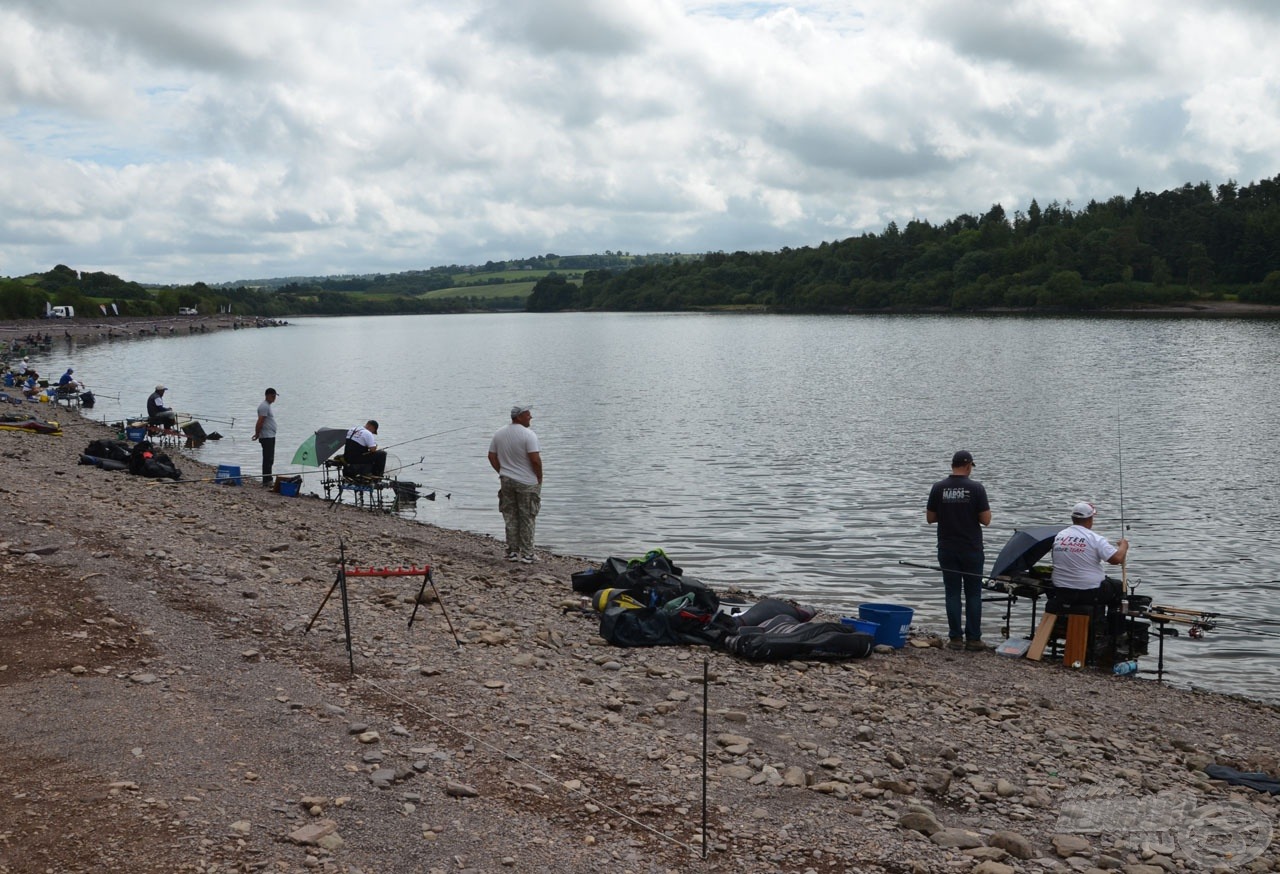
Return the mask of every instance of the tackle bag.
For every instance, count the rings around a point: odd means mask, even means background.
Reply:
[[[96,458],[128,463],[131,457],[131,450],[126,442],[98,439],[90,441],[82,454]]]
[[[622,647],[642,647],[680,645],[686,642],[673,628],[669,616],[659,608],[651,607],[631,608],[623,606],[610,606],[601,614],[600,635],[612,645]]]
[[[838,622],[797,622],[791,617],[777,616],[761,625],[741,628],[736,634],[725,637],[721,643],[724,649],[743,658],[755,661],[774,661],[792,659],[804,659],[834,661],[864,658],[871,654],[874,644],[874,636],[853,629]]]
[[[144,439],[133,446],[128,464],[128,468],[131,474],[152,478],[170,478],[176,480],[180,479],[181,474],[167,454],[157,452],[150,441]]]

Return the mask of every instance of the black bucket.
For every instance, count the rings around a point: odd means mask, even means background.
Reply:
[[[1127,612],[1134,613],[1145,613],[1149,612],[1152,604],[1152,596],[1127,595],[1126,600],[1126,606]]]

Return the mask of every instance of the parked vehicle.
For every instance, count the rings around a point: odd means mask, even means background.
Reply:
[[[198,309],[193,307],[180,307],[178,310],[178,315],[198,315]]]

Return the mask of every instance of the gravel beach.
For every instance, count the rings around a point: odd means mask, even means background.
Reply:
[[[570,574],[601,560],[544,554],[537,565],[508,564],[499,541],[308,498],[287,498],[255,485],[216,485],[212,469],[175,454],[183,479],[153,481],[76,463],[89,441],[115,434],[69,410],[39,408],[62,423],[63,436],[0,432],[0,872],[363,872],[959,872],[1280,870],[1274,796],[1208,778],[1212,763],[1274,776],[1280,772],[1280,723],[1271,705],[985,653],[951,652],[926,637],[856,662],[754,664],[700,647],[619,650],[606,644],[570,586]],[[439,601],[419,577],[349,577],[352,675],[335,579],[341,543],[350,566],[430,567]],[[703,674],[707,675],[706,844],[703,850]]]

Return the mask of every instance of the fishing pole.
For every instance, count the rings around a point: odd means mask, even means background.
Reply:
[[[469,425],[413,438],[396,444],[392,444],[386,447],[379,447],[380,449],[389,450],[389,449],[426,439],[465,430],[474,427]]]
[[[210,422],[232,426],[236,425],[234,416],[229,420],[207,416],[189,412],[185,412],[180,415],[190,416],[192,420],[204,422]]]
[[[213,482],[234,484],[237,476],[225,472],[203,477],[174,480],[166,478],[154,478],[149,480],[150,484],[157,485],[176,485]],[[271,474],[280,476],[295,477],[312,476],[324,472],[320,470],[304,470],[290,473]],[[238,478],[253,480],[262,477],[261,471],[241,471]]]
[[[1122,432],[1119,401],[1117,401],[1117,450],[1119,501],[1121,532],[1121,539],[1124,540],[1127,527],[1125,522],[1123,476]],[[1125,559],[1121,564],[1122,578],[1122,592],[1126,595],[1130,594],[1127,579],[1127,551]]]

